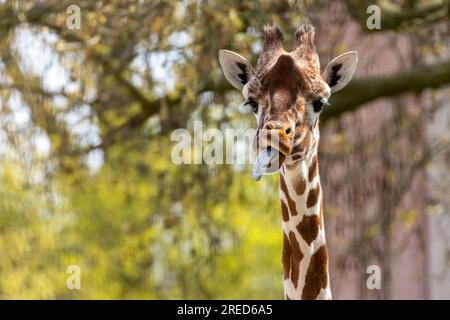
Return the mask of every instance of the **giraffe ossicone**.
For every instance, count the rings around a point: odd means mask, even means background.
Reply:
[[[328,100],[331,94],[344,88],[352,78],[356,68],[358,56],[354,50],[338,56],[329,63],[321,75],[319,59],[314,44],[315,31],[313,25],[301,25],[295,33],[296,42],[292,52],[285,51],[283,47],[283,34],[277,24],[264,27],[264,39],[262,49],[255,70],[245,57],[228,50],[219,50],[219,61],[226,78],[236,89],[241,90],[247,104],[251,107],[257,122],[257,132],[254,138],[257,156],[253,171],[254,180],[259,180],[263,175],[279,172],[283,238],[282,262],[284,270],[285,299],[331,299],[327,251],[323,218],[323,198],[319,175],[318,161],[319,127],[319,116],[324,107],[328,107]]]

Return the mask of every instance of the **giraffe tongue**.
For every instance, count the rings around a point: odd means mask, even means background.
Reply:
[[[254,180],[256,181],[260,180],[263,175],[272,174],[278,170],[278,163],[279,153],[277,150],[270,147],[262,150],[258,155],[256,159],[255,163],[253,167],[253,173],[252,175]]]

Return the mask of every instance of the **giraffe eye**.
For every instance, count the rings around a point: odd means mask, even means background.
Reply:
[[[314,101],[313,102],[313,106],[314,112],[320,112],[322,110],[323,106],[323,102],[320,100],[316,100]]]
[[[248,98],[246,102],[245,101],[244,105],[249,105],[252,109],[253,113],[257,113],[258,111],[258,106],[257,102],[252,99],[253,98]]]

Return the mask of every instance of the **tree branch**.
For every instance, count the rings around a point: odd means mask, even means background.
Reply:
[[[443,61],[428,65],[420,65],[405,71],[401,71],[388,75],[361,78],[351,81],[345,89],[333,95],[330,101],[332,106],[325,111],[320,118],[324,121],[337,117],[346,112],[355,110],[360,106],[364,104],[383,97],[390,97],[409,92],[420,92],[428,88],[436,88],[450,83],[450,60]]]
[[[374,0],[366,0],[362,1],[358,0],[347,0],[347,5],[352,16],[361,26],[364,31],[369,32],[377,32],[389,30],[394,30],[404,26],[423,21],[428,23],[448,19],[450,16],[450,0],[432,0],[428,1],[424,4],[418,5],[414,4],[410,6],[402,6],[385,0],[375,1],[375,3],[381,8],[381,29],[368,29],[366,23],[367,19],[369,16],[366,11],[368,6],[374,4]]]

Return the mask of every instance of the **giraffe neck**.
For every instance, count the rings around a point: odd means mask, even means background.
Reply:
[[[283,245],[282,259],[284,270],[285,299],[331,299],[331,293],[329,284],[328,263],[328,257],[323,220],[323,200],[318,169],[317,151],[308,158],[292,166],[284,164],[280,171],[280,193],[282,213]]]

